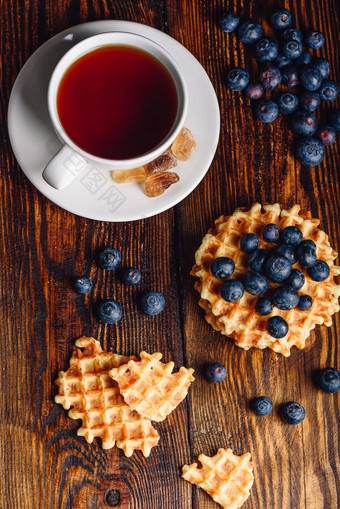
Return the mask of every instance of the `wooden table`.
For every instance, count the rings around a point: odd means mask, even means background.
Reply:
[[[226,69],[239,65],[255,71],[255,63],[246,47],[232,35],[224,34],[217,26],[223,7],[258,18],[267,25],[268,14],[277,1],[225,2],[194,0],[86,0],[2,0],[1,5],[1,248],[1,300],[0,509],[107,509],[107,490],[119,490],[121,508],[166,509],[213,508],[218,506],[205,494],[180,478],[181,465],[195,460],[200,453],[214,454],[219,447],[231,447],[237,455],[250,450],[255,466],[255,483],[244,509],[335,509],[340,506],[339,459],[339,396],[319,392],[312,383],[312,371],[325,366],[339,366],[339,314],[330,328],[316,327],[303,352],[294,348],[289,359],[269,351],[244,351],[206,325],[198,306],[198,296],[189,272],[202,237],[221,213],[230,214],[234,208],[258,202],[280,202],[287,208],[298,201],[303,210],[310,209],[329,235],[332,246],[339,249],[340,140],[328,150],[324,163],[313,170],[299,166],[292,154],[293,137],[285,117],[268,126],[255,121],[246,99],[227,90],[225,82]],[[6,128],[6,111],[11,88],[22,65],[42,43],[63,29],[87,21],[101,19],[126,19],[151,25],[173,36],[196,56],[211,77],[220,103],[222,124],[220,142],[212,167],[199,187],[177,207],[153,218],[126,224],[103,223],[77,217],[55,206],[30,185],[13,157]],[[165,359],[196,368],[196,379],[186,401],[165,421],[157,426],[162,440],[147,460],[138,452],[128,459],[116,448],[105,452],[98,443],[90,445],[76,435],[77,425],[53,399],[56,389],[53,383],[59,370],[67,368],[74,340],[84,334],[98,338],[104,347],[129,354],[145,350],[162,352]],[[331,76],[340,82],[339,57],[340,4],[335,0],[285,1],[299,27],[324,31],[327,43],[319,53],[331,61]],[[96,248],[110,244],[120,249],[125,265],[138,266],[144,274],[139,289],[122,286],[113,271],[97,271],[93,255]],[[124,306],[124,319],[115,326],[105,326],[92,317],[92,304],[102,297],[116,297]],[[135,308],[136,293],[149,288],[163,291],[168,304],[159,317],[145,317]],[[295,399],[306,407],[306,420],[299,426],[284,425],[276,413],[279,403]],[[216,360],[227,364],[227,379],[220,385],[207,384],[200,372],[202,365]],[[249,398],[264,394],[274,400],[274,413],[263,419],[249,411]],[[84,298],[70,290],[69,277],[86,273],[94,279],[94,290]]]

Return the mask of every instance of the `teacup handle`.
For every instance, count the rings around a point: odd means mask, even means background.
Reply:
[[[60,190],[67,186],[83,171],[87,164],[87,161],[80,155],[68,146],[64,144],[62,147],[46,166],[42,175],[45,181],[55,189]]]

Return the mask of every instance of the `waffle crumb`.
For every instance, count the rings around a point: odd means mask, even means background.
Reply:
[[[162,421],[168,416],[187,395],[189,386],[194,379],[192,375],[194,370],[190,368],[181,367],[178,372],[172,373],[174,366],[173,361],[166,364],[159,362],[163,355],[157,352],[151,355],[145,352],[141,352],[140,357],[140,361],[131,360],[126,364],[120,367],[112,369],[109,374],[117,383],[126,403],[141,415],[155,421]]]
[[[234,455],[231,449],[219,449],[216,455],[212,457],[202,454],[197,458],[202,465],[200,469],[196,463],[183,466],[182,473],[182,477],[189,482],[198,486],[205,490],[211,497],[225,509],[235,509],[240,508],[250,495],[250,490],[254,481],[253,472],[253,467],[250,461],[251,456],[250,453],[246,453],[241,456]]]

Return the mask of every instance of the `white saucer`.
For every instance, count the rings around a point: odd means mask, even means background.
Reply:
[[[136,220],[152,216],[171,208],[191,193],[207,172],[214,156],[219,138],[220,118],[218,102],[210,80],[203,68],[188,50],[171,37],[151,27],[133,22],[108,20],[85,23],[61,32],[45,43],[32,55],[21,70],[13,87],[10,99],[8,113],[8,124],[10,139],[15,156],[24,172],[33,185],[48,198],[61,207],[77,215],[97,220],[114,222]],[[146,36],[164,47],[175,59],[181,70],[187,85],[189,101],[188,112],[184,125],[191,130],[198,146],[188,162],[180,162],[174,171],[178,173],[180,181],[172,186],[162,195],[156,198],[148,198],[139,183],[115,184],[106,168],[89,164],[85,168],[67,188],[58,191],[48,185],[42,178],[42,173],[45,166],[61,146],[50,121],[47,106],[47,90],[50,77],[56,64],[66,51],[76,43],[90,36],[106,31],[126,31]]]

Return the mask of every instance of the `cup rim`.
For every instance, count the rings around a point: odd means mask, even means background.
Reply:
[[[161,45],[146,37],[131,32],[121,31],[116,31],[112,32],[105,32],[88,37],[77,43],[64,54],[56,65],[50,78],[48,89],[48,108],[54,129],[61,140],[84,158],[103,165],[110,165],[124,169],[134,168],[148,163],[169,148],[183,125],[187,112],[188,102],[186,85],[181,71],[172,56]],[[57,107],[57,96],[60,84],[63,77],[71,65],[83,56],[105,46],[117,45],[119,44],[136,47],[156,58],[168,71],[176,88],[178,102],[176,118],[169,132],[163,140],[155,147],[147,152],[132,158],[124,159],[106,159],[87,152],[76,144],[68,135],[61,123]],[[158,56],[142,46],[140,47],[127,41],[105,41],[108,35],[110,36],[133,39],[143,41],[157,50],[166,59],[167,63],[160,59]],[[66,65],[71,53],[75,53],[73,60]],[[94,44],[87,46],[90,39]],[[103,43],[99,43],[102,39]],[[80,50],[84,47],[83,51]]]

